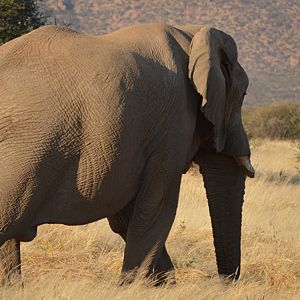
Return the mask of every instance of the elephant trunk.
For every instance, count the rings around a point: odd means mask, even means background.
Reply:
[[[197,162],[200,166],[200,171],[203,176],[209,207],[213,231],[214,243],[215,248],[217,265],[219,274],[232,279],[237,279],[240,274],[240,262],[241,252],[240,248],[241,236],[241,229],[242,209],[246,177],[234,160],[230,157],[225,156],[221,154],[209,153],[199,153],[196,158]]]

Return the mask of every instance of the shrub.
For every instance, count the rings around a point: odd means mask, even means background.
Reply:
[[[246,108],[243,111],[243,118],[245,129],[248,134],[249,138],[259,138],[282,139],[300,139],[300,104],[291,102],[281,102],[277,103],[274,103],[270,105],[264,105],[256,107]]]
[[[45,24],[47,17],[44,13],[39,10],[38,3],[44,0],[0,0],[0,45],[10,40],[28,32],[41,26]]]

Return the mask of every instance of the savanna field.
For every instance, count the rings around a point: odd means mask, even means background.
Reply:
[[[300,237],[299,233],[300,223],[299,213],[300,209],[300,142],[262,139],[252,139],[252,160],[257,172],[255,179],[247,179],[243,219],[242,254],[242,272],[240,280],[234,283],[227,283],[219,279],[217,275],[208,207],[204,189],[197,168],[193,168],[183,176],[178,213],[167,243],[169,251],[176,268],[177,285],[156,288],[141,279],[127,287],[119,287],[117,283],[123,257],[124,242],[118,236],[110,231],[106,220],[83,226],[71,227],[56,225],[45,225],[39,227],[37,238],[32,243],[22,243],[23,267],[24,287],[17,286],[1,288],[1,299],[300,299]]]
[[[268,1],[246,0],[175,1],[145,0],[62,0],[24,1],[0,0],[0,45],[9,40],[5,37],[11,35],[10,39],[38,27],[28,23],[28,28],[23,28],[20,13],[22,6],[7,10],[15,2],[37,3],[33,21],[38,17],[45,23],[63,25],[87,34],[104,34],[132,24],[158,22],[177,24],[197,23],[216,27],[232,35],[237,42],[240,61],[249,75],[250,81],[243,117],[245,129],[250,139],[252,153],[251,158],[256,174],[254,179],[247,179],[243,211],[241,277],[235,282],[220,279],[217,271],[208,206],[202,179],[195,164],[182,179],[178,211],[167,242],[167,248],[175,267],[177,284],[158,288],[141,276],[131,285],[122,287],[118,285],[125,244],[119,236],[111,231],[106,220],[81,226],[45,225],[39,227],[37,236],[31,243],[21,243],[22,273],[23,282],[8,286],[0,286],[0,299],[34,299],[140,300],[155,299],[159,300],[222,299],[268,299],[273,300],[300,299],[300,91],[300,69],[299,0],[276,0]],[[21,28],[19,33],[13,31],[15,25]],[[30,19],[25,15],[26,23]]]

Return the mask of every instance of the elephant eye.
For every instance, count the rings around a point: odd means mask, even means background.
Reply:
[[[244,91],[243,96],[246,96],[247,94],[247,92],[245,92]]]

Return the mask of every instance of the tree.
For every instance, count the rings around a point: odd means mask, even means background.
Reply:
[[[4,43],[10,40],[28,32],[45,24],[47,20],[47,16],[39,10],[37,3],[44,0],[0,0],[0,44]]]

